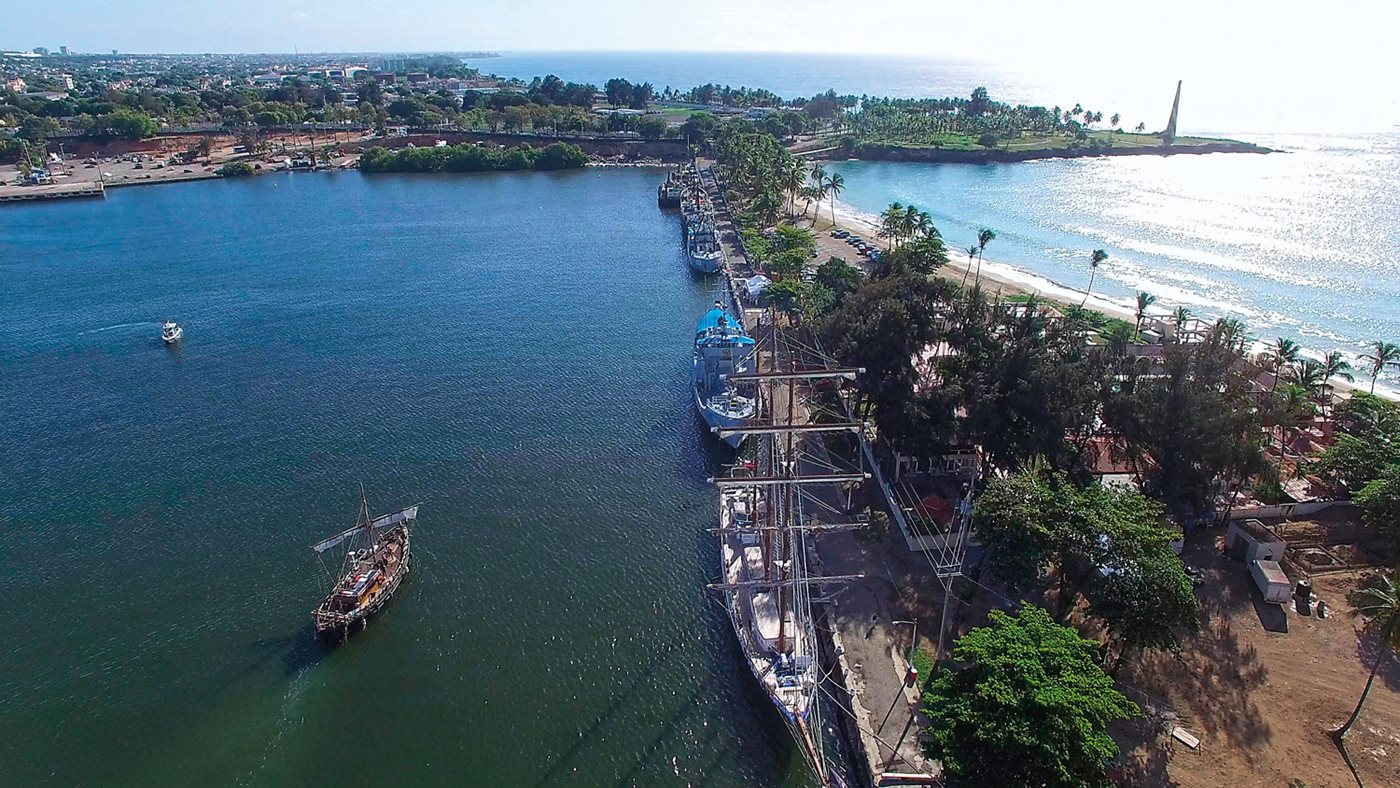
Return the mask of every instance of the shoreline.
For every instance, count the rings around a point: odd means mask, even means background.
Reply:
[[[1199,144],[1178,144],[1167,146],[1040,148],[1025,150],[964,150],[881,143],[858,143],[846,158],[873,161],[980,164],[1013,163],[1051,159],[1092,158],[1124,156],[1149,156],[1204,155],[1216,153],[1233,153],[1266,154],[1284,152],[1251,143],[1228,140]]]
[[[1084,291],[1057,282],[1003,261],[984,258],[982,262],[981,280],[996,284],[1000,295],[1030,295],[1060,305],[1071,305],[1077,300],[1084,301]],[[819,235],[819,241],[831,240],[827,234],[831,229],[842,228],[853,231],[884,249],[889,249],[890,243],[877,235],[878,224],[869,217],[839,203],[836,208],[836,222],[821,219],[810,229]],[[1130,323],[1136,321],[1135,309],[1091,292],[1084,307]],[[1358,366],[1353,372],[1357,379],[1352,382],[1337,378],[1331,385],[1338,394],[1349,396],[1353,392],[1369,393],[1369,376]],[[937,273],[945,278],[961,281],[969,266],[956,250],[949,248],[950,260]],[[1400,402],[1400,390],[1392,389],[1381,382],[1376,385],[1375,396]],[[1151,318],[1169,317],[1172,311],[1159,305],[1146,313]],[[1305,345],[1302,352],[1305,357],[1321,360],[1325,354]],[[1258,353],[1266,349],[1264,342],[1257,337],[1248,352]],[[1208,315],[1200,314],[1193,316],[1204,321]],[[844,250],[840,257],[845,257],[850,253]]]
[[[984,257],[981,263],[981,280],[994,283],[1007,295],[1032,295],[1067,305],[1084,298],[1084,291],[1063,285],[1007,263]],[[857,228],[862,236],[876,243],[883,249],[889,249],[890,243],[877,235],[878,225],[868,217],[850,208],[844,208],[838,205],[836,209],[837,223],[826,228],[828,232],[833,227]],[[1130,321],[1135,319],[1134,310],[1105,297],[1090,293],[1085,306],[1113,317]],[[971,269],[975,274],[977,267],[975,261],[971,266],[951,247],[949,263],[938,272],[944,277],[961,281],[964,273]]]

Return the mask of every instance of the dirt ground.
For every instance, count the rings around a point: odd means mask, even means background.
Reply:
[[[1209,619],[1200,636],[1190,640],[1180,656],[1154,655],[1124,668],[1121,679],[1146,697],[1161,699],[1178,714],[1177,723],[1202,740],[1196,751],[1166,737],[1144,743],[1133,752],[1138,764],[1123,777],[1124,784],[1198,786],[1284,786],[1296,778],[1308,786],[1400,786],[1400,762],[1391,755],[1400,751],[1400,661],[1390,658],[1382,667],[1360,721],[1349,736],[1347,749],[1358,773],[1355,778],[1327,732],[1346,719],[1360,695],[1376,653],[1376,644],[1348,615],[1346,598],[1365,573],[1326,575],[1314,578],[1315,595],[1331,607],[1327,620],[1300,615],[1291,604],[1287,609],[1287,633],[1266,630],[1263,620],[1278,617],[1277,606],[1264,604],[1243,563],[1222,557],[1220,528],[1193,534],[1183,558],[1204,571],[1205,583],[1197,590]],[[1144,724],[1137,733],[1150,738]]]

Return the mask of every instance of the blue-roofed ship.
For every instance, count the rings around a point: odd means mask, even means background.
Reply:
[[[728,375],[752,371],[755,341],[747,335],[741,323],[718,302],[700,318],[696,328],[693,373],[694,397],[701,415],[712,429],[739,426],[752,419],[757,408],[753,389],[742,389],[724,378]],[[744,437],[741,433],[721,438],[734,448],[738,448]]]

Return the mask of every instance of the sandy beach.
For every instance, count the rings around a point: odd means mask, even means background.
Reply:
[[[1092,293],[1085,302],[1084,291],[1064,286],[996,260],[984,257],[981,262],[980,275],[986,289],[1006,295],[1035,295],[1064,304],[1080,304],[1111,316],[1132,321],[1135,317],[1134,308]],[[850,259],[857,254],[843,240],[830,238],[829,231],[838,227],[854,232],[885,249],[890,248],[890,243],[877,235],[879,227],[875,221],[837,203],[836,209],[837,223],[831,223],[829,206],[822,214],[824,218],[818,220],[814,229],[820,234],[824,247],[830,246],[833,254]],[[964,251],[950,248],[948,265],[939,272],[946,277],[961,281],[969,267]],[[1167,310],[1153,309],[1148,313],[1155,316],[1168,314]]]

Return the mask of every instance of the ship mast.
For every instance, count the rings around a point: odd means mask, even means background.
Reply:
[[[368,533],[369,541],[368,551],[371,556],[375,548],[375,540],[373,524],[368,507],[367,498],[363,483],[360,483],[361,503],[360,516]]]

